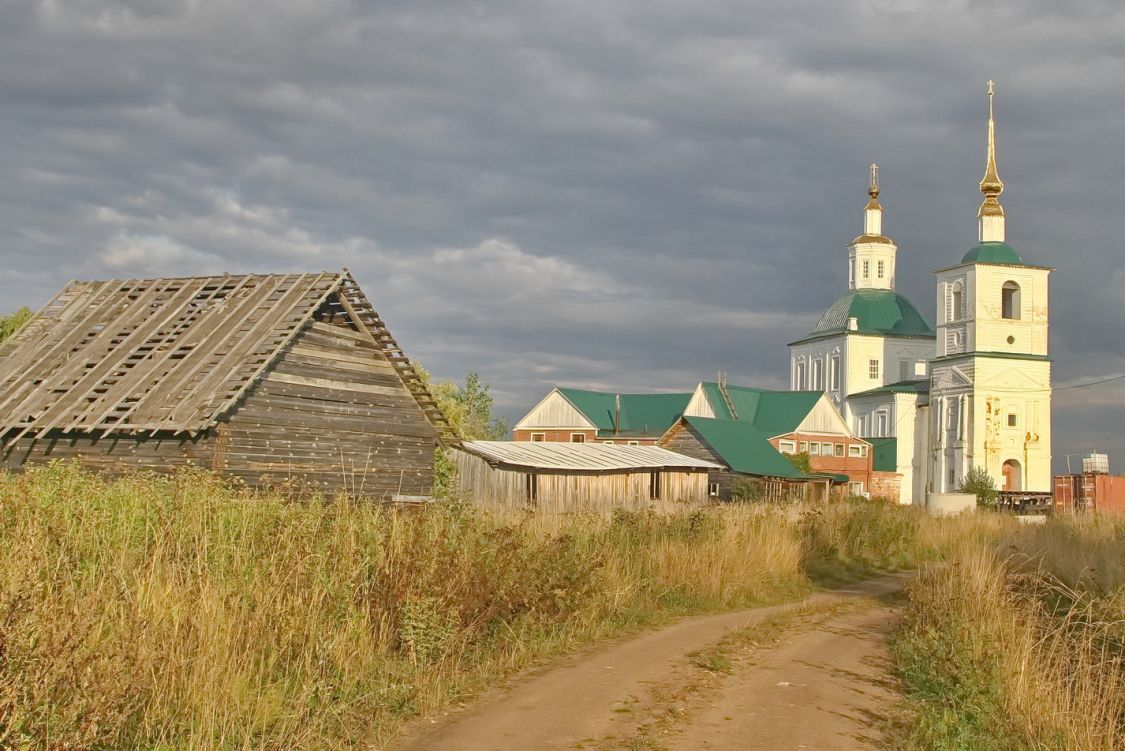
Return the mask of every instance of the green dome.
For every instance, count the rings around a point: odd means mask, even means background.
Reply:
[[[983,242],[969,250],[962,259],[962,263],[984,263],[1008,265],[1023,265],[1022,260],[1014,250],[1006,243],[992,241],[994,242]]]
[[[908,299],[892,290],[874,289],[864,289],[851,292],[833,303],[826,311],[812,332],[812,336],[847,331],[849,318],[855,318],[857,323],[856,332],[881,335],[935,337],[934,331],[925,319]]]

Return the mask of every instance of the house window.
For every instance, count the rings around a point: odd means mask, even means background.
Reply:
[[[870,359],[869,362],[869,378],[878,380],[880,371],[880,363],[878,359]]]
[[[816,442],[809,443],[809,452],[810,456],[820,456],[820,444]]]
[[[570,433],[570,442],[575,443],[585,443],[585,433]]]
[[[537,501],[537,475],[533,473],[528,473],[525,477],[526,498],[529,502],[533,502]]]
[[[616,443],[612,440],[605,440],[601,442],[604,444],[614,445],[612,444]]]
[[[862,260],[862,277],[865,279],[869,278],[869,260]]]
[[[661,472],[655,471],[650,473],[650,499],[655,500],[659,500],[661,497]]]
[[[882,259],[877,262],[877,276],[879,279],[883,279],[885,275],[885,263]]]
[[[851,444],[848,448],[848,455],[853,458],[857,458],[862,456],[862,446],[858,444]]]
[[[635,445],[640,445],[640,442],[636,440],[629,440],[628,442],[627,440],[627,445],[632,445],[637,446]]]
[[[861,482],[848,482],[848,488],[849,494],[853,496],[860,496],[864,495],[864,484]]]
[[[1012,281],[1008,281],[1003,284],[1002,289],[1002,317],[1005,319],[1020,319],[1020,288],[1018,284]]]
[[[844,457],[845,453],[844,444],[835,444],[834,447],[836,457]]]
[[[799,444],[799,451],[802,453],[807,453],[809,446],[808,442],[802,440]]]
[[[712,482],[708,484],[708,493],[709,497],[717,497],[719,494],[719,484],[716,482]]]
[[[542,432],[533,432],[530,437],[531,441],[536,442],[544,442],[546,439],[546,434]]]
[[[829,389],[834,392],[840,390],[840,357],[835,355],[829,358]]]
[[[833,456],[833,444],[829,443],[821,443],[821,452],[823,456]]]
[[[791,454],[796,453],[796,443],[793,441],[787,440],[779,441],[779,451],[782,453],[786,453]]]

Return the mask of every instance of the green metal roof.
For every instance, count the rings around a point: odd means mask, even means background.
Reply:
[[[733,471],[751,475],[797,479],[808,479],[770,444],[766,435],[749,423],[710,418],[690,417],[683,418]]]
[[[873,468],[876,471],[897,472],[897,438],[873,438],[871,439],[866,439],[872,446]]]
[[[1023,261],[1010,245],[1002,242],[983,242],[968,251],[962,259],[962,263],[986,263],[1008,265],[1023,265]]]
[[[928,379],[902,381],[853,394],[849,398],[884,394],[899,393],[928,393],[930,388],[930,384]]]
[[[692,393],[672,393],[668,394],[620,394],[621,404],[619,435],[646,436],[658,437],[667,431],[682,414],[691,397]],[[560,388],[559,392],[592,422],[599,429],[599,435],[613,435],[617,394],[571,388]]]
[[[857,326],[853,333],[911,337],[935,337],[935,332],[922,315],[908,299],[892,290],[861,289],[853,291],[837,300],[825,311],[809,338],[848,331],[849,318],[856,318]]]
[[[768,436],[774,436],[794,431],[811,411],[823,395],[820,391],[775,391],[728,385],[727,390],[736,412],[738,421],[749,423]],[[734,419],[717,384],[712,382],[703,382],[704,391],[718,418],[729,420]]]

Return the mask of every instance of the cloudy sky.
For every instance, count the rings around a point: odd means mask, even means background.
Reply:
[[[441,378],[479,371],[508,415],[519,415],[555,383],[626,390],[683,389],[724,369],[734,383],[783,388],[788,363],[785,343],[803,335],[846,286],[846,243],[860,231],[868,162],[881,163],[886,230],[899,244],[898,286],[933,320],[933,269],[956,261],[974,243],[986,130],[985,81],[996,79],[999,155],[1010,241],[1027,261],[1057,267],[1052,277],[1052,349],[1057,387],[1125,373],[1122,177],[1125,170],[1125,7],[1117,2],[887,0],[768,3],[571,0],[548,2],[237,0],[17,0],[0,4],[0,310],[42,305],[69,278],[351,268],[408,352]],[[1101,447],[1125,470],[1125,381],[1056,393],[1055,459]]]

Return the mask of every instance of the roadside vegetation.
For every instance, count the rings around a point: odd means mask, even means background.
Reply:
[[[389,737],[405,719],[445,707],[523,667],[594,640],[682,615],[794,598],[809,590],[824,572],[860,573],[897,567],[932,554],[943,541],[917,514],[884,504],[859,502],[824,507],[812,512],[748,504],[663,516],[641,513],[553,518],[488,514],[452,502],[401,510],[343,500],[300,503],[229,487],[213,475],[197,470],[168,477],[137,475],[107,481],[64,463],[15,475],[0,474],[0,748],[366,748]]]
[[[928,570],[910,589],[903,625],[893,644],[896,663],[908,689],[916,718],[902,745],[922,749],[1064,749],[1109,751],[1125,748],[1125,520],[1111,517],[1055,519],[1043,526],[1021,526],[1011,521],[997,526],[989,536],[968,537],[957,544],[944,567]]]

